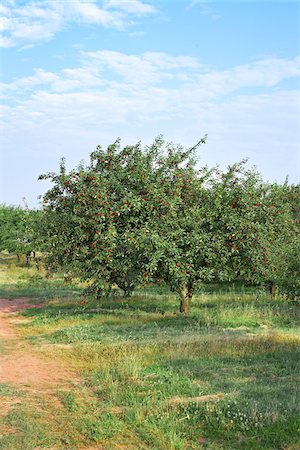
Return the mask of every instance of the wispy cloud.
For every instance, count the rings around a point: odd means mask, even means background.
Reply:
[[[152,5],[143,2],[139,0],[106,0],[104,3],[104,7],[108,9],[115,9],[119,10],[124,11],[129,14],[132,14],[138,16],[144,16],[142,15],[157,13],[158,9]]]
[[[167,138],[190,146],[207,132],[209,136],[204,163],[226,165],[249,155],[251,163],[257,164],[265,178],[284,180],[285,174],[290,173],[294,183],[297,176],[297,135],[299,143],[299,113],[297,100],[299,96],[295,89],[287,88],[290,80],[300,75],[300,58],[269,58],[219,71],[203,65],[197,59],[182,55],[174,56],[164,53],[148,52],[139,55],[108,51],[81,52],[77,67],[66,67],[58,72],[54,72],[37,69],[30,76],[17,78],[8,83],[2,83],[1,87],[6,103],[1,112],[3,118],[1,126],[3,147],[10,150],[4,154],[6,167],[15,167],[16,160],[22,165],[29,161],[44,161],[44,169],[38,168],[36,174],[30,174],[35,179],[41,171],[56,170],[58,158],[64,155],[74,165],[98,144],[106,145],[120,135],[125,143],[134,143],[139,139],[150,143],[158,133],[163,133]],[[274,160],[279,170],[274,173]]]
[[[196,58],[181,56],[174,57],[162,52],[147,52],[142,55],[130,55],[112,51],[97,51],[95,52],[82,52],[82,57],[86,66],[97,67],[100,72],[109,71],[109,79],[121,80],[131,86],[135,87],[156,85],[166,80],[170,81],[182,76],[190,72],[201,70],[201,66]]]
[[[72,23],[76,23],[80,25],[87,24],[91,24],[108,28],[124,29],[132,18],[154,13],[158,10],[151,5],[138,0],[109,0],[100,2],[96,0],[75,1],[63,0],[58,1],[46,0],[31,1],[26,4],[17,0],[4,0],[4,2],[0,7],[0,12],[2,16],[0,20],[0,46],[5,47],[32,45],[45,41],[50,40],[60,31]]]
[[[192,8],[196,7],[200,11],[201,15],[207,16],[214,20],[222,19],[220,18],[222,17],[220,14],[216,9],[216,4],[212,5],[212,3],[207,0],[193,0],[188,4],[188,8]]]
[[[200,102],[220,100],[226,96],[235,94],[246,88],[272,88],[278,86],[282,81],[300,75],[300,57],[286,59],[276,58],[261,60],[222,71],[217,71],[205,65],[200,64],[197,58],[186,56],[173,56],[160,52],[147,52],[141,55],[130,55],[113,51],[97,51],[93,52],[80,52],[81,61],[77,68],[66,68],[57,73],[36,69],[33,75],[17,79],[10,83],[2,83],[2,90],[5,95],[12,96],[17,102],[20,97],[36,93],[36,89],[45,90],[49,94],[92,91],[96,94],[104,95],[105,90],[114,90],[116,96],[123,98],[128,94],[133,100],[136,96],[143,98],[155,89],[166,96],[172,102],[180,107],[192,102],[196,105]],[[17,91],[20,95],[16,96]]]
[[[260,102],[265,99],[259,90],[265,89],[265,95],[274,98],[281,82],[300,75],[300,57],[288,59],[274,58],[234,67],[229,70],[216,72],[207,66],[202,66],[196,58],[184,56],[173,56],[163,53],[147,52],[141,55],[130,55],[109,51],[81,52],[81,64],[74,68],[66,68],[57,73],[37,69],[31,76],[19,78],[9,83],[2,83],[1,89],[8,105],[6,113],[6,125],[12,130],[29,117],[39,117],[39,127],[50,123],[72,127],[96,126],[97,123],[130,123],[134,116],[136,121],[155,120],[162,116],[166,121],[175,120],[183,116],[192,118],[212,115],[216,118],[220,115],[215,112],[222,105],[233,104],[234,99],[243,98],[244,108],[255,101]],[[250,92],[245,95],[244,90],[250,88]]]

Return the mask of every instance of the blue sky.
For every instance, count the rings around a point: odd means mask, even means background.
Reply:
[[[54,0],[32,1],[4,0],[0,6],[1,52],[1,202],[20,205],[24,196],[31,207],[38,206],[38,199],[49,187],[46,182],[37,181],[39,174],[58,169],[60,158],[66,157],[69,169],[86,159],[98,144],[106,146],[120,136],[124,145],[140,141],[149,145],[158,134],[163,134],[166,140],[191,146],[208,133],[207,144],[199,150],[199,164],[226,166],[245,157],[249,158],[249,167],[255,165],[265,180],[283,182],[288,174],[291,183],[298,183],[300,172],[300,107],[299,86],[300,64],[300,4],[295,1],[235,1],[231,2],[195,0]]]

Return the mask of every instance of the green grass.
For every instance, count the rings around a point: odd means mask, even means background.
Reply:
[[[134,298],[126,299],[119,296],[97,302],[70,295],[63,296],[53,288],[53,296],[42,296],[44,303],[43,308],[26,310],[21,314],[28,319],[18,330],[40,351],[51,357],[61,358],[65,363],[80,373],[83,381],[66,390],[55,392],[49,397],[26,394],[26,401],[13,407],[4,418],[6,429],[13,429],[14,433],[3,433],[0,449],[24,450],[38,448],[73,449],[96,446],[106,449],[141,449],[166,450],[201,449],[299,449],[299,310],[296,304],[279,299],[275,301],[255,288],[231,285],[213,286],[202,286],[195,298],[190,316],[186,317],[177,314],[178,299],[165,287],[136,290]],[[14,395],[8,386],[3,386],[4,395]],[[211,401],[201,401],[201,397],[211,395]]]
[[[15,394],[15,389],[11,386],[6,383],[0,383],[0,397],[11,396]]]
[[[43,269],[37,270],[34,260],[31,262],[30,267],[26,267],[24,260],[19,260],[14,256],[0,253],[0,297],[11,299],[19,297],[27,297],[43,299],[47,299],[59,296],[60,298],[65,297],[71,297],[73,298],[82,294],[83,288],[77,280],[72,283],[64,283],[63,274],[54,274],[52,278],[47,279],[45,276],[45,272]]]

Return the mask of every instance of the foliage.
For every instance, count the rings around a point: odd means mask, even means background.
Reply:
[[[269,287],[273,294],[276,288],[280,288],[281,292],[293,296],[299,296],[300,267],[297,261],[299,253],[299,212],[300,196],[299,186],[291,186],[286,183],[282,185],[275,183],[270,184],[264,183],[257,177],[247,175],[241,186],[233,176],[226,192],[222,191],[222,200],[223,210],[220,219],[222,223],[221,227],[227,227],[227,244],[232,250],[232,268],[237,275],[255,284],[263,284]]]
[[[0,207],[0,251],[7,251],[19,255],[29,255],[38,248],[37,237],[36,230],[37,232],[37,223],[40,212],[36,210],[30,210],[26,205],[25,209],[18,206],[8,206],[3,203]]]
[[[89,289],[99,297],[108,293],[115,282],[129,296],[138,283],[158,282],[165,281],[180,295],[180,312],[188,313],[193,292],[199,284],[214,280],[229,280],[240,278],[256,283],[285,286],[286,291],[295,293],[297,289],[296,249],[297,245],[296,235],[299,227],[297,204],[300,190],[293,186],[264,183],[256,170],[246,170],[245,161],[232,165],[224,173],[217,168],[196,167],[195,150],[205,142],[205,138],[192,148],[186,150],[182,146],[164,142],[159,136],[151,146],[144,148],[139,144],[121,148],[119,139],[105,151],[99,145],[86,166],[82,165],[68,173],[63,159],[58,174],[50,173],[39,178],[52,180],[53,186],[44,197],[44,214],[41,228],[44,232],[44,250],[48,253],[52,267],[61,267],[76,274],[89,283]]]
[[[164,153],[165,142],[158,137],[153,145],[143,150],[139,144],[121,149],[119,140],[105,151],[99,147],[91,156],[91,164],[86,167],[81,166],[67,175],[63,160],[58,174],[48,174],[40,178],[50,178],[55,185],[44,197],[44,211],[45,249],[51,256],[52,265],[60,265],[80,274],[84,280],[94,280],[90,288],[99,295],[110,290],[112,283],[117,283],[126,293],[130,293],[137,282],[147,281],[156,271],[157,258],[159,254],[154,245],[155,235],[152,228],[157,220],[166,227],[169,220],[168,215],[178,200],[177,191],[186,189],[187,177],[192,178],[194,170],[192,156],[194,149],[185,152],[181,147],[167,146]]]

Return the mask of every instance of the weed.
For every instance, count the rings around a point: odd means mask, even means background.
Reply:
[[[77,404],[73,390],[68,392],[66,392],[62,393],[61,397],[61,401],[64,407],[69,411],[75,411],[77,407]]]

